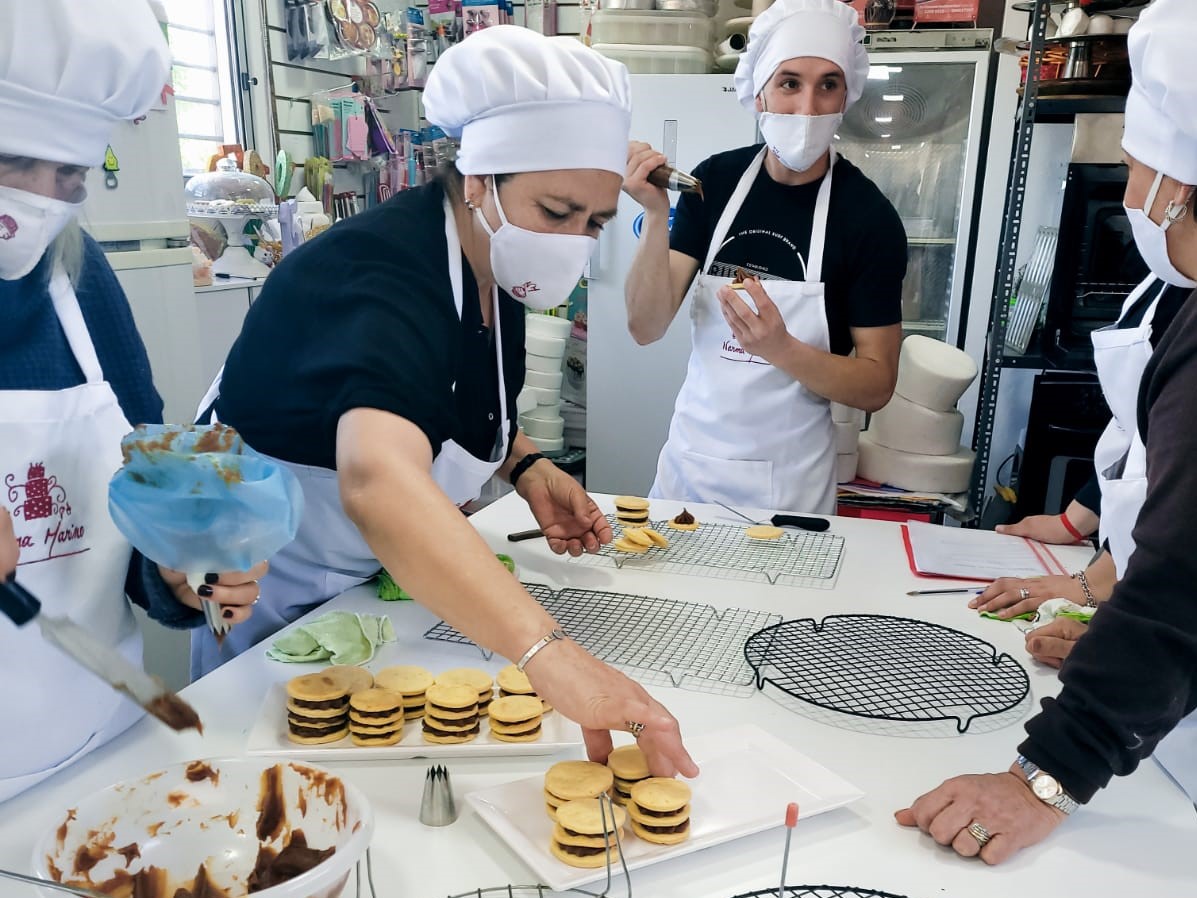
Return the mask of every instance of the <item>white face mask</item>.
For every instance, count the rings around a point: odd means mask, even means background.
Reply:
[[[536,232],[515,226],[506,219],[495,184],[494,197],[501,224],[497,230],[492,230],[479,206],[474,210],[490,238],[490,259],[493,276],[499,287],[530,309],[542,311],[556,307],[566,302],[577,285],[598,241],[588,235],[578,235]]]
[[[1157,224],[1149,218],[1148,212],[1153,206],[1163,178],[1163,172],[1157,172],[1142,209],[1134,209],[1124,206],[1131,225],[1136,246],[1140,254],[1154,275],[1167,283],[1190,289],[1197,288],[1197,282],[1177,270],[1169,257],[1166,233],[1173,223],[1183,218],[1187,211],[1187,206],[1178,206],[1170,202],[1167,207],[1163,224]]]
[[[16,188],[0,186],[0,280],[16,280],[22,278],[35,268],[52,242],[78,214],[82,203],[71,203]]]
[[[806,171],[814,165],[831,146],[834,136],[843,119],[843,113],[821,115],[783,114],[764,111],[759,114],[759,127],[771,151],[786,168],[796,172]]]

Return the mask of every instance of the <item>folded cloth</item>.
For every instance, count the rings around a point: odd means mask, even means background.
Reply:
[[[1078,605],[1066,599],[1059,598],[1046,601],[1040,605],[1039,609],[1009,618],[1003,618],[993,612],[978,612],[982,618],[1012,622],[1030,622],[1027,626],[1020,626],[1024,631],[1029,632],[1046,625],[1058,617],[1070,618],[1088,623],[1096,609]]]
[[[274,641],[265,654],[274,661],[293,663],[329,661],[339,665],[359,665],[370,661],[380,645],[395,641],[395,634],[391,620],[385,616],[334,610],[286,632]]]

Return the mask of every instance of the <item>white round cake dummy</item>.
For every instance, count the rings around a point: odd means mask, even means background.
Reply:
[[[953,408],[978,374],[976,363],[964,352],[943,342],[920,335],[912,335],[905,339],[901,348],[896,393],[917,404],[938,411],[946,411]]]
[[[964,417],[958,410],[936,411],[917,404],[895,393],[888,404],[871,417],[869,432],[875,442],[888,448],[910,453],[941,456],[952,455],[959,450],[964,421]]]
[[[865,411],[835,402],[831,402],[831,410],[834,423],[856,423],[858,429],[863,429],[865,418]]]
[[[562,358],[564,354],[566,341],[563,337],[546,336],[534,333],[526,333],[525,340],[526,350],[528,354],[534,355],[546,358]]]
[[[938,456],[902,452],[878,444],[869,431],[861,435],[859,443],[859,460],[857,475],[866,479],[908,490],[939,493],[959,493],[968,490],[976,453],[962,446],[955,454]]]
[[[857,472],[859,457],[858,452],[854,452],[843,454],[837,454],[837,483],[845,483],[855,479]]]
[[[833,424],[836,432],[836,454],[846,454],[855,453],[861,429],[856,422],[837,423]]]

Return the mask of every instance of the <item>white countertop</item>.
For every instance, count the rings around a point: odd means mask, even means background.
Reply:
[[[860,732],[812,721],[762,694],[739,698],[668,688],[649,687],[678,717],[685,733],[708,732],[740,723],[756,723],[861,788],[866,797],[845,808],[798,822],[791,854],[790,883],[853,885],[919,898],[950,896],[1176,896],[1197,894],[1197,814],[1177,787],[1149,760],[1132,777],[1116,780],[1045,842],[997,868],[959,858],[920,833],[896,826],[891,813],[954,774],[1005,771],[1024,735],[1021,721],[994,732],[947,738],[913,738]],[[1015,656],[1028,669],[1034,702],[1059,690],[1055,672],[1037,665],[1024,652],[1022,634],[1011,624],[982,620],[965,607],[967,596],[907,597],[904,591],[929,585],[910,574],[896,524],[834,517],[832,531],[846,538],[845,560],[835,589],[828,591],[578,565],[552,555],[543,541],[508,544],[505,534],[535,526],[524,502],[510,495],[471,519],[495,550],[513,555],[524,579],[653,595],[728,607],[757,608],[797,618],[858,611],[916,617],[973,633]],[[327,765],[368,792],[377,816],[372,863],[380,898],[440,898],[482,887],[533,882],[532,873],[461,800],[467,791],[540,774],[555,758],[449,760],[461,816],[456,824],[440,829],[425,828],[416,819],[427,761],[334,762]],[[241,755],[267,687],[315,667],[271,662],[258,646],[188,688],[184,693],[205,721],[205,736],[174,734],[153,721],[144,721],[118,740],[31,791],[0,806],[0,866],[28,873],[33,843],[80,798],[111,783],[191,758]],[[784,807],[779,803],[777,829],[632,872],[635,895],[657,898],[723,898],[776,884],[779,875]],[[369,667],[412,662],[435,670],[462,664],[498,669],[505,661],[484,662],[476,649],[423,640],[435,617],[414,603],[381,603],[369,588],[360,588],[334,600],[317,613],[336,607],[391,615],[399,637]],[[734,522],[728,511],[690,506],[700,520]],[[1073,569],[1088,560],[1084,549],[1061,549],[1060,560]],[[680,511],[675,503],[653,502],[654,518]],[[0,887],[0,895],[18,897],[33,892],[11,883]],[[624,895],[622,880],[616,880],[611,894]]]

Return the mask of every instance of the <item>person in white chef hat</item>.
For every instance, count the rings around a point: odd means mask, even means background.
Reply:
[[[1061,666],[1062,692],[1028,723],[1018,759],[1003,774],[954,777],[897,813],[899,823],[918,827],[962,854],[996,864],[1043,839],[1114,777],[1128,775],[1151,754],[1194,802],[1197,797],[1197,635],[1197,557],[1191,540],[1197,513],[1197,297],[1197,229],[1194,212],[1197,177],[1197,82],[1191,76],[1191,49],[1197,41],[1197,6],[1189,0],[1155,0],[1129,32],[1128,45],[1132,74],[1123,145],[1129,168],[1124,200],[1137,248],[1154,276],[1129,300],[1118,325],[1094,333],[1096,367],[1115,420],[1099,442],[1097,457],[1102,493],[1101,523],[1121,578],[1088,626],[1060,619],[1030,634],[1027,647],[1040,658]],[[1153,351],[1149,341],[1161,287],[1170,285],[1191,291]]]
[[[144,0],[42,0],[0,5],[0,348],[0,599],[12,598],[4,588],[11,579],[42,600],[45,613],[68,617],[140,666],[142,638],[125,593],[166,625],[184,627],[202,619],[200,601],[181,574],[163,569],[133,552],[108,516],[107,483],[121,463],[120,441],[134,423],[162,422],[162,403],[152,383],[149,364],[126,299],[101,250],[78,226],[87,169],[100,163],[117,123],[144,115],[158,99],[169,76],[171,58],[158,23]],[[0,801],[25,790],[115,737],[138,718],[140,710],[41,639],[35,624],[20,628],[0,613],[0,678],[11,685],[0,700],[6,736],[0,755]],[[201,591],[224,605],[228,619],[243,618],[257,591],[252,582],[265,568],[245,574],[213,574]],[[0,612],[14,609],[0,600]]]
[[[778,0],[754,21],[734,79],[740,103],[756,117],[766,145],[739,148],[707,158],[693,172],[703,183],[703,195],[683,194],[671,226],[667,192],[648,183],[646,176],[666,158],[643,142],[630,145],[624,190],[645,208],[639,248],[625,285],[630,332],[641,345],[662,338],[688,294],[692,298],[692,352],[652,489],[652,496],[826,514],[835,510],[836,451],[830,401],[874,412],[889,402],[896,380],[901,331],[901,288],[907,261],[905,231],[893,206],[858,168],[837,155],[831,144],[846,110],[861,97],[870,68],[856,11],[838,0]],[[742,271],[749,276],[740,290],[732,287]]]
[[[560,712],[584,725],[591,757],[605,761],[612,728],[633,732],[658,775],[695,774],[673,717],[634,682],[582,650],[505,569],[459,509],[476,498],[494,474],[515,486],[554,552],[578,555],[611,541],[611,526],[580,484],[544,457],[519,427],[515,400],[524,379],[524,313],[564,304],[580,279],[601,227],[615,214],[625,160],[630,116],[628,71],[571,38],[548,38],[517,26],[496,26],[473,34],[440,57],[422,96],[427,119],[461,141],[456,163],[434,183],[397,194],[374,209],[355,215],[289,255],[270,275],[203,406],[239,431],[250,445],[293,469],[305,490],[304,516],[295,542],[272,559],[254,615],[218,644],[205,629],[195,631],[192,671],[202,674],[384,567],[406,591],[462,632],[524,668],[536,690]],[[433,741],[445,735],[426,719],[425,733]]]

